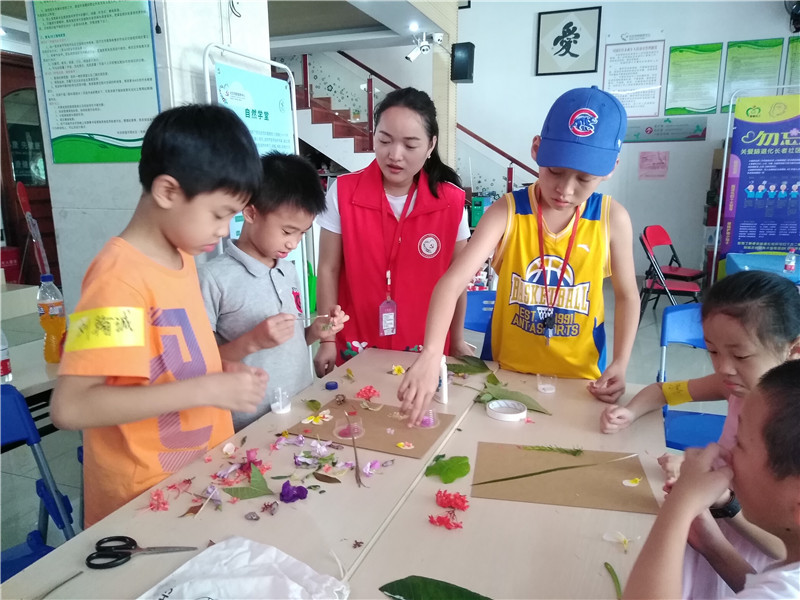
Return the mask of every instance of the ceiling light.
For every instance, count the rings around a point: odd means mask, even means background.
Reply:
[[[419,26],[417,22],[411,22],[409,26],[409,30],[412,32],[416,32],[419,30]]]

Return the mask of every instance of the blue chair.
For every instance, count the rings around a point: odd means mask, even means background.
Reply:
[[[54,549],[45,543],[49,518],[52,518],[67,540],[72,538],[75,534],[72,526],[71,507],[68,497],[59,491],[40,444],[41,439],[24,397],[13,385],[3,384],[0,389],[0,443],[4,446],[24,441],[30,447],[42,478],[36,481],[37,494],[41,500],[40,504],[38,529],[28,534],[26,542],[0,553],[0,581],[4,581]]]
[[[479,291],[467,291],[467,304],[464,327],[469,330],[485,333],[492,317],[496,296],[496,291],[489,291],[479,290]]]
[[[666,404],[663,409],[666,444],[669,448],[683,450],[689,447],[703,447],[718,440],[721,434],[725,418],[721,415],[670,409]],[[666,368],[667,346],[677,343],[701,349],[706,349],[703,333],[700,304],[669,305],[663,310],[661,336],[661,355],[660,366],[657,376],[657,382],[666,382]]]

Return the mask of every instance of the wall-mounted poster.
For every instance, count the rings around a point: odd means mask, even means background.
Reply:
[[[720,251],[723,256],[729,252],[782,251],[800,247],[800,94],[762,97],[745,97],[738,99],[734,111],[734,122],[721,234]]]
[[[800,35],[789,38],[785,79],[785,85],[800,85]],[[790,90],[785,93],[795,93]]]
[[[783,46],[783,38],[728,42],[721,112],[725,113],[729,111],[731,95],[738,90],[751,90],[750,95],[753,91],[764,94],[775,93],[778,84]]]
[[[610,44],[606,45],[603,89],[612,93],[618,98],[625,108],[629,118],[638,117],[654,117],[660,114],[661,85],[665,44],[664,39],[643,42]]]
[[[670,48],[666,98],[665,115],[712,114],[716,112],[722,51],[722,43],[675,46]]]
[[[149,5],[145,0],[90,2],[58,0],[41,0],[32,3],[39,44],[39,50],[54,163],[138,162],[142,140],[148,125],[160,111]]]
[[[270,77],[268,74],[235,67],[221,62],[216,62],[214,70],[218,104],[228,107],[240,117],[250,131],[260,154],[276,151],[289,154],[295,153],[294,125],[290,87],[287,81]],[[232,220],[230,225],[231,237],[236,240],[240,236],[244,221],[240,212]]]
[[[538,13],[536,65],[535,75],[560,75],[572,73],[597,72],[598,53],[600,34],[601,6],[568,10],[544,12]]]

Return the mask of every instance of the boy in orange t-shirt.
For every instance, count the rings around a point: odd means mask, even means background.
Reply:
[[[212,250],[222,236],[227,235],[229,219],[242,209],[259,187],[262,173],[258,153],[248,130],[235,114],[224,107],[195,105],[172,109],[157,115],[144,136],[139,172],[143,191],[133,217],[120,236],[111,239],[93,261],[84,277],[80,302],[72,314],[58,379],[51,401],[52,422],[62,429],[84,429],[84,482],[85,526],[95,523],[233,434],[230,410],[254,412],[266,392],[266,372],[237,363],[222,364],[200,291],[193,256]]]

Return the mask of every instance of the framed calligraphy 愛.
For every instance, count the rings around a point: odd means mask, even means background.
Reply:
[[[554,75],[597,72],[600,34],[601,6],[567,10],[544,12],[538,13],[536,66],[535,75]]]

